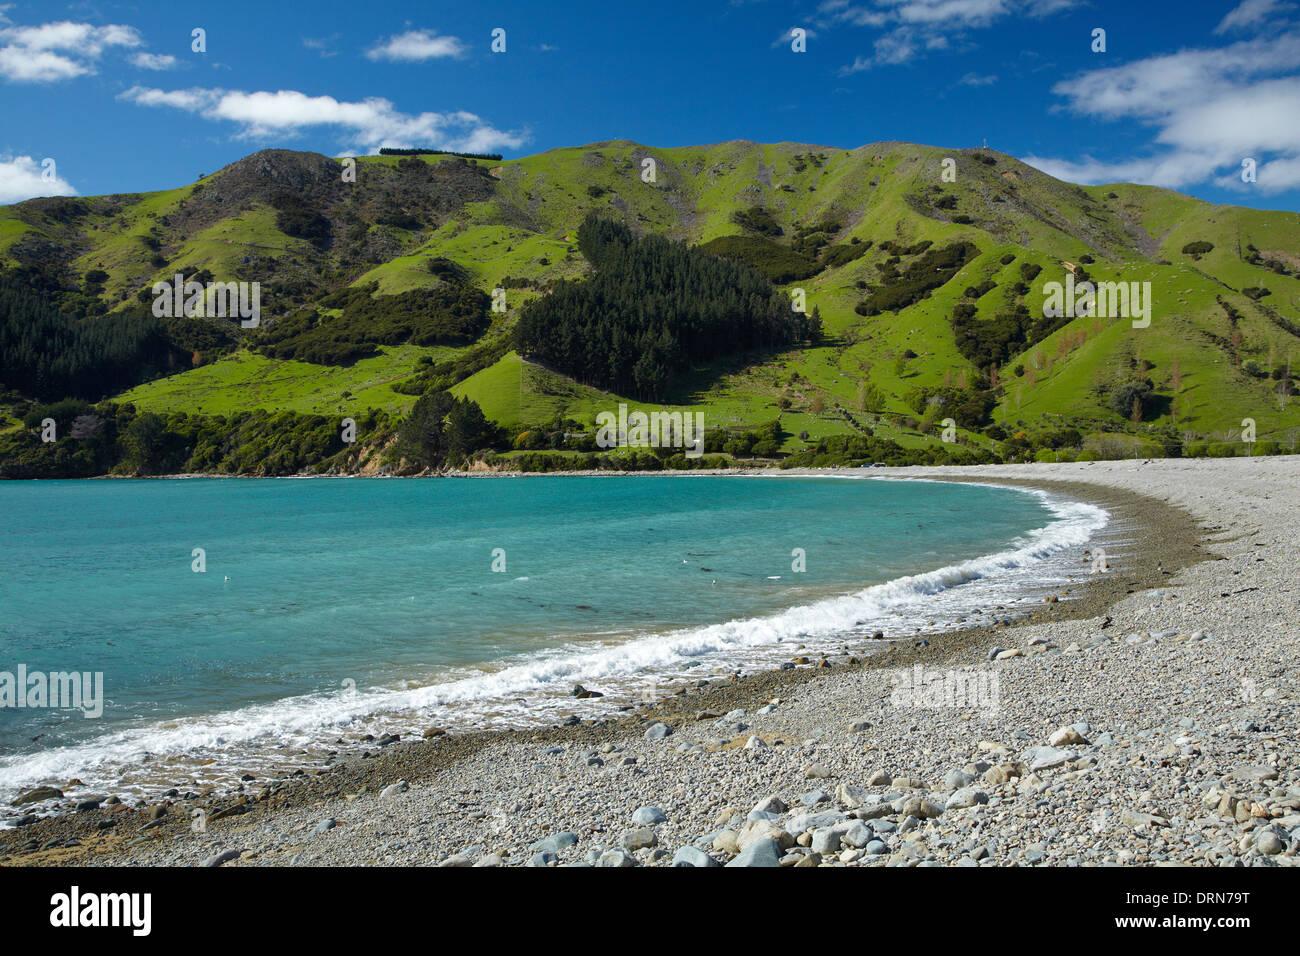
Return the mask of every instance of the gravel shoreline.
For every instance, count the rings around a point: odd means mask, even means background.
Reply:
[[[1023,483],[1103,505],[1129,540],[1105,573],[1011,625],[931,635],[867,656],[855,644],[827,661],[696,687],[684,677],[674,696],[594,724],[406,740],[285,781],[249,781],[242,796],[189,800],[178,795],[153,807],[103,806],[0,833],[0,864],[11,865],[800,865],[1294,865],[1300,846],[1300,763],[1297,759],[1297,514],[1300,459],[1280,458],[875,469],[873,476]],[[902,681],[947,676],[922,699],[908,700]],[[193,833],[196,809],[207,825]]]

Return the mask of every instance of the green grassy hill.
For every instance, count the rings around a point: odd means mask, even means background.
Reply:
[[[143,410],[219,414],[258,410],[356,416],[371,408],[405,415],[419,392],[408,381],[429,368],[456,365],[454,395],[472,399],[511,435],[562,418],[585,424],[632,398],[606,393],[519,357],[508,337],[521,308],[555,282],[591,274],[575,243],[578,227],[593,210],[626,223],[638,234],[658,234],[693,244],[742,235],[759,260],[813,263],[805,278],[780,283],[784,290],[802,289],[825,323],[820,344],[774,355],[737,355],[684,369],[664,406],[703,412],[708,427],[749,428],[780,418],[786,453],[837,435],[875,434],[909,447],[940,445],[943,422],[961,397],[987,391],[989,412],[957,432],[971,446],[1042,457],[1055,433],[1078,432],[1067,450],[1109,454],[1126,441],[1135,453],[1159,453],[1173,435],[1188,446],[1239,440],[1244,418],[1254,420],[1258,439],[1291,450],[1300,436],[1300,407],[1292,400],[1300,370],[1300,214],[1217,206],[1166,190],[1132,185],[1081,187],[1058,181],[1002,153],[885,142],[852,149],[738,141],[668,150],[613,140],[506,161],[445,156],[357,158],[356,183],[344,182],[342,160],[276,149],[255,154],[186,187],[160,193],[34,200],[0,209],[0,267],[107,315],[100,322],[147,307],[152,284],[178,273],[260,282],[267,327],[344,289],[374,284],[374,296],[392,296],[440,287],[429,263],[448,259],[483,293],[504,289],[505,304],[476,343],[386,345],[347,366],[317,365],[256,352],[259,334],[225,323],[230,344],[195,352],[186,367],[115,396]],[[1084,268],[1092,281],[1151,283],[1151,325],[1136,329],[1128,318],[1077,317],[1027,341],[1010,340],[992,363],[970,353],[953,321],[961,312],[972,340],[990,341],[1007,315],[1038,323],[1048,282],[1063,282],[1069,268]],[[910,265],[925,264],[923,244],[934,250],[971,242],[975,254],[948,279],[897,309],[863,315],[858,303],[897,290]],[[1149,379],[1138,413],[1115,408],[1123,387]],[[4,400],[16,418],[23,395]]]

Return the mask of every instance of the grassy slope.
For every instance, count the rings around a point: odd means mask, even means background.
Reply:
[[[977,303],[982,319],[998,312],[1026,260],[1044,267],[1024,301],[1032,312],[1042,307],[1042,282],[1065,277],[1060,262],[1092,253],[1094,279],[1152,282],[1156,311],[1149,329],[1134,329],[1126,322],[1079,319],[1006,365],[1006,397],[995,416],[1012,424],[1073,416],[1120,424],[1095,394],[1095,386],[1127,372],[1132,362],[1148,361],[1157,389],[1169,390],[1175,360],[1182,372],[1183,394],[1176,408],[1178,424],[1205,434],[1227,433],[1252,416],[1263,439],[1300,426],[1297,406],[1282,410],[1268,383],[1244,375],[1220,346],[1234,331],[1215,298],[1221,296],[1241,312],[1239,357],[1270,363],[1300,360],[1299,343],[1239,291],[1252,284],[1273,290],[1263,304],[1287,319],[1300,320],[1300,281],[1244,262],[1237,252],[1251,242],[1262,251],[1299,255],[1300,215],[1207,204],[1166,190],[1134,186],[1076,188],[1000,155],[990,168],[963,151],[886,142],[848,150],[801,145],[734,142],[662,150],[616,140],[497,163],[481,162],[500,181],[493,199],[467,206],[459,220],[412,238],[401,256],[354,277],[356,283],[377,281],[383,295],[431,285],[426,260],[444,255],[467,267],[481,288],[494,289],[507,275],[546,281],[584,276],[587,265],[572,246],[576,228],[589,209],[606,209],[641,229],[696,243],[735,232],[731,213],[756,204],[768,207],[787,230],[831,216],[843,224],[835,240],[974,241],[982,253],[952,281],[909,309],[865,319],[852,312],[862,295],[854,283],[875,281],[881,250],[800,283],[823,317],[828,336],[824,345],[741,367],[698,368],[678,382],[674,402],[703,410],[710,424],[753,425],[776,417],[782,397],[792,402],[781,418],[792,437],[805,429],[812,438],[853,431],[844,414],[870,422],[876,413],[913,414],[903,399],[912,388],[956,380],[973,370],[955,349],[948,318],[963,289],[989,277],[999,286]],[[244,353],[131,391],[124,396],[145,407],[214,411],[259,406],[334,413],[368,404],[398,411],[412,401],[386,386],[411,373],[424,349],[403,346],[341,370],[270,361]],[[521,361],[513,354],[457,387],[505,425],[526,425],[562,414],[585,421],[623,401]],[[141,237],[192,191],[186,188],[134,197],[112,215],[91,215],[84,224],[95,249],[77,261],[78,269],[102,268],[110,274],[105,298],[116,303],[172,270],[151,268]],[[170,260],[228,275],[248,248],[275,255],[307,257],[306,245],[276,232],[269,209],[253,209],[190,237]],[[0,210],[0,257],[21,235],[40,229],[18,221],[12,208]],[[957,209],[927,213],[914,199],[933,186],[957,199]],[[887,395],[884,408],[861,410],[858,390],[868,379]],[[934,440],[902,429],[895,418],[879,423],[879,432],[911,445]],[[1214,251],[1194,263],[1179,250],[1195,238],[1215,242]],[[941,162],[949,156],[957,161],[957,181],[943,183]],[[534,292],[509,290],[510,316]],[[656,182],[642,182],[642,161],[656,160]],[[396,163],[394,157],[367,157],[361,163]],[[973,217],[970,226],[950,221],[958,213]],[[1172,408],[1153,421],[1167,425]],[[898,364],[907,349],[917,356]]]
[[[139,408],[158,411],[181,411],[214,414],[263,409],[325,414],[355,414],[372,407],[394,412],[405,412],[416,398],[391,391],[391,385],[413,375],[420,356],[452,351],[405,346],[383,347],[380,354],[346,367],[324,367],[296,361],[275,360],[242,350],[203,367],[136,387],[120,395],[117,400],[135,403]]]

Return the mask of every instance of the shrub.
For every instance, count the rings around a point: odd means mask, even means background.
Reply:
[[[336,418],[259,410],[215,417],[179,412],[138,414],[134,406],[102,402],[91,410],[60,403],[36,411],[42,415],[48,414],[60,423],[58,442],[45,445],[35,434],[16,434],[0,452],[6,477],[86,477],[105,474],[165,474],[183,472],[278,475],[321,470],[357,462],[357,451],[342,443]],[[359,446],[364,447],[389,434],[384,413],[368,412],[357,416]]]
[[[976,318],[973,311],[968,315],[955,309],[952,321],[956,346],[963,357],[979,368],[985,368],[992,364],[1001,364],[1021,349],[1028,339],[1029,331],[1035,327],[1027,311],[1022,307],[1017,310],[1000,312],[991,319],[980,320]]]
[[[276,211],[275,227],[287,236],[307,240],[319,249],[328,245],[331,233],[330,223],[324,216],[309,207],[301,197],[286,192],[276,195],[271,201],[271,205]]]
[[[471,159],[479,159],[495,161],[500,161],[504,158],[502,154],[491,154],[464,152],[455,152],[441,149],[423,148],[404,148],[384,147],[379,150],[379,155],[416,156],[423,155],[440,155]]]
[[[934,243],[930,240],[924,240],[908,246],[893,240],[887,240],[879,244],[879,248],[896,257],[919,255],[929,249]]]
[[[428,272],[447,281],[467,281],[470,277],[469,272],[462,266],[447,257],[435,257],[427,261]]]
[[[873,246],[870,240],[863,242],[855,238],[848,244],[831,245],[822,252],[822,267],[829,268],[840,267],[861,257]]]
[[[955,323],[968,321],[974,318],[977,313],[977,308],[973,303],[967,302],[959,302],[954,306],[952,319]]]
[[[858,315],[871,316],[886,311],[899,311],[928,296],[931,291],[944,285],[980,253],[977,246],[964,242],[937,249],[928,250],[911,263],[900,275],[874,290],[854,308]]]
[[[1137,439],[1114,435],[1092,434],[1085,439],[1082,451],[1076,460],[1121,460],[1136,457],[1149,457],[1157,453],[1157,447]],[[1084,458],[1089,453],[1096,457]]]
[[[732,213],[731,220],[734,224],[747,231],[754,232],[764,236],[774,237],[783,235],[783,229],[768,210],[760,206],[755,206],[745,210],[738,210]]]
[[[298,360],[327,365],[344,365],[375,352],[379,345],[463,343],[475,340],[488,327],[490,299],[485,293],[466,283],[448,282],[434,289],[412,290],[393,296],[373,296],[377,283],[345,289],[319,300],[323,308],[342,308],[342,314],[336,317],[321,315],[313,308],[298,311],[276,322],[256,339],[253,347],[273,357]]]
[[[391,210],[376,217],[375,221],[377,224],[410,231],[417,231],[422,228],[422,222],[411,213],[401,210]],[[326,236],[328,233],[328,222],[321,219],[325,224]]]
[[[1135,379],[1124,382],[1112,391],[1108,400],[1108,405],[1111,410],[1122,417],[1129,417],[1133,409],[1135,400],[1139,403],[1144,412],[1150,395],[1153,390],[1154,386],[1150,379]]]
[[[760,272],[771,282],[779,284],[810,277],[820,271],[821,267],[817,261],[765,237],[725,236],[712,240],[697,247],[700,251],[746,265]]]

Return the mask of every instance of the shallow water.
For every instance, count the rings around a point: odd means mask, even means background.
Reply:
[[[92,787],[140,789],[180,772],[187,779],[215,781],[236,770],[281,764],[300,749],[315,751],[342,735],[443,726],[519,725],[573,711],[598,712],[688,668],[701,675],[775,664],[792,656],[782,642],[816,643],[880,629],[891,635],[936,628],[1067,579],[1052,557],[1082,542],[1106,521],[1097,508],[1013,489],[862,478],[649,476],[608,478],[74,481],[0,483],[0,671],[102,673],[105,703],[98,718],[69,709],[0,707],[0,798],[32,783],[79,777]],[[609,696],[577,703],[565,693],[578,680]],[[203,549],[206,571],[196,573],[194,549]]]

